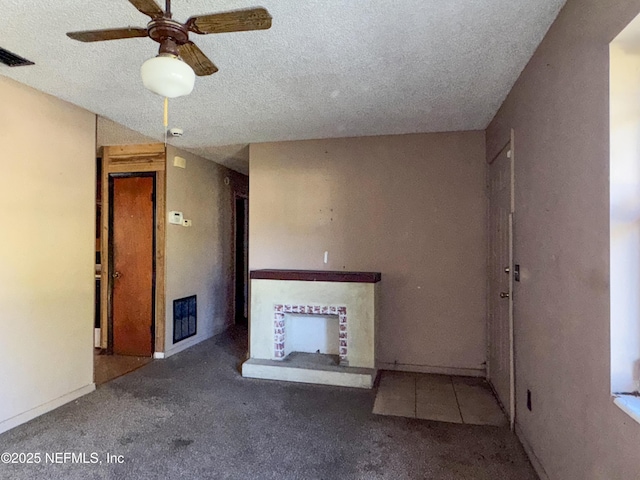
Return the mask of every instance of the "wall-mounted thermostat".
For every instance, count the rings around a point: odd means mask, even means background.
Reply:
[[[186,168],[186,159],[182,157],[176,156],[175,155],[173,165],[176,167],[182,168]]]
[[[183,223],[184,218],[183,217],[183,213],[178,211],[170,211],[168,220],[170,224],[182,225]]]

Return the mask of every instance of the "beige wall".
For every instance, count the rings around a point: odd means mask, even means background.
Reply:
[[[158,140],[141,134],[107,118],[99,116],[97,118],[97,137],[96,139],[97,147],[116,145],[128,145],[154,143],[158,143]]]
[[[166,241],[166,354],[171,355],[222,331],[234,321],[234,259],[233,254],[234,224],[234,192],[247,193],[248,182],[247,177],[210,161],[168,145],[167,154],[167,211],[182,211],[185,219],[192,219],[193,226],[189,227],[167,224]],[[173,345],[173,300],[191,295],[197,295],[198,320],[197,335]],[[187,160],[186,169],[173,166],[173,159],[177,154]],[[229,185],[225,185],[224,177],[231,179]]]
[[[495,154],[507,138],[511,127],[515,129],[516,201],[515,226],[515,259],[521,264],[523,280],[515,286],[516,384],[517,424],[521,437],[550,478],[559,480],[622,479],[638,478],[640,470],[640,426],[614,405],[610,396],[609,291],[609,43],[640,10],[640,0],[569,0],[487,131],[488,156]],[[532,412],[525,408],[527,388],[532,391]]]
[[[95,115],[0,76],[2,170],[0,177],[0,225],[0,332],[0,433],[88,392],[93,389],[94,247],[95,222]]]
[[[386,368],[396,367],[406,370],[449,371],[477,374],[483,373],[485,357],[485,272],[486,261],[485,232],[484,155],[484,132],[463,132],[317,140],[250,145],[250,270],[266,268],[382,271],[378,360]],[[328,264],[322,263],[325,250],[329,252]]]

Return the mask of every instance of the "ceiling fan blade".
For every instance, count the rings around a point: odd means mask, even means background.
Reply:
[[[272,18],[266,9],[260,8],[233,11],[207,15],[192,16],[186,23],[187,28],[194,33],[202,34],[221,33],[267,29],[271,27]]]
[[[192,67],[197,76],[202,76],[210,75],[218,71],[218,69],[204,53],[192,42],[187,43],[179,46],[180,57],[188,64]]]
[[[142,13],[151,17],[151,18],[155,18],[162,17],[164,13],[154,0],[128,0],[132,5]]]
[[[144,37],[148,36],[146,28],[130,28],[107,29],[101,30],[95,30],[72,32],[68,32],[67,36],[75,40],[86,42],[92,42],[121,39],[130,38]]]

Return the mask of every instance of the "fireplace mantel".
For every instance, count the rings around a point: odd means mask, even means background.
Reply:
[[[302,281],[346,282],[355,283],[376,283],[381,281],[381,272],[363,272],[341,271],[303,270],[283,270],[265,269],[263,270],[254,270],[250,272],[250,279]]]

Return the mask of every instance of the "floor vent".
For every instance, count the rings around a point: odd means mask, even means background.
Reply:
[[[12,67],[21,66],[34,65],[34,63],[7,50],[0,48],[0,62],[8,66]]]
[[[197,328],[197,310],[196,295],[175,300],[173,301],[173,316],[174,320],[173,324],[173,342],[174,344],[196,334]]]

